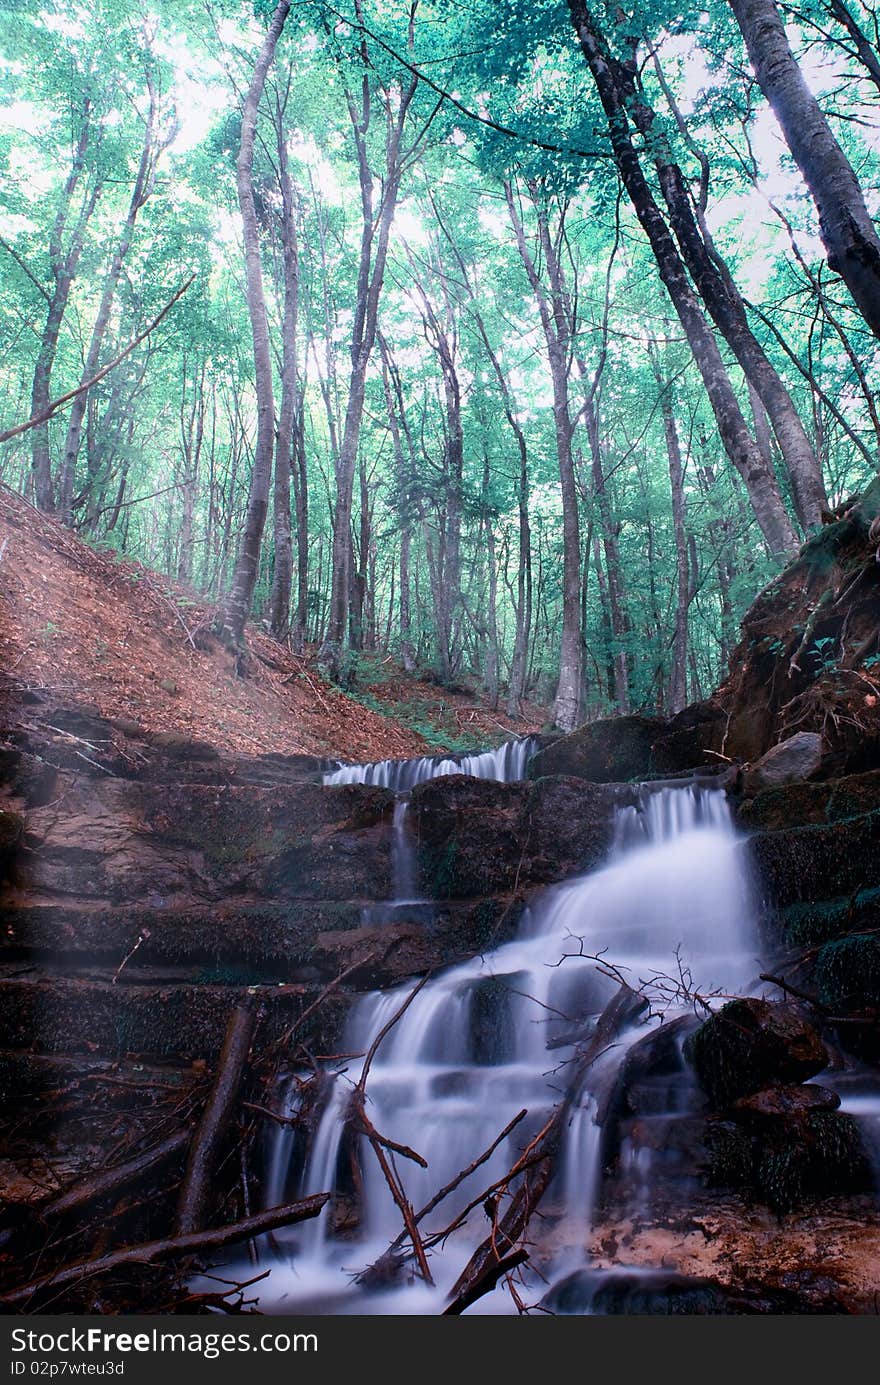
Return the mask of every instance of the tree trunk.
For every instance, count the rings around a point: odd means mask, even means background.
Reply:
[[[253,159],[258,109],[269,68],[292,1],[280,0],[261,48],[245,101],[237,166],[237,190],[243,225],[247,302],[252,331],[257,402],[257,430],[245,523],[231,586],[225,605],[223,624],[226,635],[234,645],[241,645],[258,575],[262,538],[267,514],[275,436],[274,404],[270,339],[260,254],[259,231],[253,188]]]
[[[390,97],[386,94],[387,127],[385,173],[378,219],[374,210],[374,182],[369,163],[367,144],[371,99],[369,79],[365,74],[360,110],[349,90],[345,92],[355,141],[361,198],[362,230],[350,355],[351,363],[347,405],[336,475],[336,505],[334,513],[330,602],[327,626],[320,653],[321,662],[331,676],[338,676],[347,624],[351,568],[351,520],[358,447],[365,400],[366,374],[376,335],[378,307],[383,284],[391,225],[396,207],[403,167],[402,137],[409,107],[418,81],[414,78],[399,95],[397,113],[392,115]]]
[[[270,632],[276,640],[287,641],[290,635],[290,604],[293,570],[290,493],[294,426],[297,409],[297,334],[299,287],[299,260],[293,192],[281,109],[276,108],[276,138],[278,158],[278,177],[282,200],[281,221],[283,284],[281,396],[276,442],[273,501],[274,553],[273,582],[270,603]]]
[[[661,392],[661,408],[666,445],[671,489],[673,530],[676,562],[676,609],[672,653],[672,666],[667,709],[673,714],[682,710],[687,703],[688,614],[690,601],[690,574],[685,520],[686,510],[680,442],[672,406],[671,385],[662,379],[656,359],[654,365],[655,377]]]
[[[730,0],[758,81],[782,129],[785,139],[813,197],[819,216],[820,233],[828,254],[829,265],[845,281],[859,310],[875,335],[880,336],[880,237],[867,208],[857,176],[833,134],[792,53],[775,0]]]
[[[540,278],[535,260],[526,242],[524,225],[516,204],[512,187],[508,182],[505,186],[506,201],[520,256],[535,297],[546,342],[553,390],[553,414],[563,516],[563,608],[559,676],[553,714],[555,723],[562,731],[569,732],[578,725],[581,684],[582,648],[580,620],[580,526],[572,444],[573,429],[569,403],[570,343],[571,330],[561,285],[558,281],[559,264],[544,211],[536,207],[541,245],[551,278],[551,294],[549,298]]]
[[[797,549],[797,540],[773,474],[768,471],[745,422],[713,334],[703,316],[674,241],[644,175],[632,139],[626,108],[614,71],[614,64],[585,0],[568,0],[576,31],[606,116],[615,159],[625,188],[654,253],[660,275],[684,329],[705,386],[727,454],[744,481],[757,520],[772,555],[782,557]]]
[[[106,275],[81,378],[81,384],[91,379],[97,372],[104,338],[109,322],[116,290],[122,267],[131,245],[138,214],[151,195],[154,185],[157,155],[162,151],[157,145],[158,100],[151,74],[147,75],[149,107],[141,156],[124,223]],[[73,400],[64,449],[59,486],[59,507],[61,520],[67,524],[71,523],[77,457],[79,452],[83,422],[88,402],[88,391],[84,391]]]
[[[82,251],[86,227],[102,190],[97,176],[85,197],[68,245],[65,251],[63,240],[75,192],[83,172],[92,132],[90,99],[86,97],[83,104],[82,122],[68,175],[50,238],[49,258],[55,288],[47,297],[48,306],[33,375],[31,395],[31,418],[46,412],[51,400],[51,380],[61,328]],[[34,495],[38,509],[53,512],[56,505],[49,440],[49,425],[47,421],[32,429],[31,448]]]

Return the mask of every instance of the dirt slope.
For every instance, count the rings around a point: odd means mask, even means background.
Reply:
[[[31,691],[51,694],[62,702],[90,704],[108,718],[130,720],[146,730],[173,732],[238,752],[305,753],[357,760],[412,756],[475,743],[494,744],[512,730],[522,733],[535,725],[515,724],[486,708],[473,693],[452,694],[416,680],[403,680],[394,666],[376,657],[361,701],[324,682],[307,658],[298,660],[256,628],[248,629],[248,676],[238,677],[231,653],[210,633],[217,609],[195,597],[192,592],[133,561],[93,549],[0,484],[0,686],[14,718],[17,695]]]

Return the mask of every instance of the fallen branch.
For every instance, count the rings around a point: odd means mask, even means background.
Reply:
[[[146,328],[128,344],[126,348],[87,381],[53,401],[45,408],[26,422],[0,433],[0,444],[7,441],[49,421],[59,409],[100,382],[136,348],[161,322],[170,310],[189,288],[197,276],[194,272]]]
[[[171,1237],[117,1249],[94,1259],[73,1262],[51,1273],[0,1294],[0,1304],[17,1304],[48,1288],[57,1288],[91,1278],[126,1265],[137,1264],[150,1264],[157,1260],[182,1257],[218,1248],[315,1217],[319,1214],[329,1199],[330,1193],[324,1192],[294,1203],[276,1207],[220,1228]]]
[[[372,1042],[367,1052],[356,1090],[364,1092],[367,1078],[372,1062],[379,1047],[390,1030],[394,1027],[429,980],[429,972],[415,985],[397,1011],[382,1028]]]
[[[401,1213],[421,1275],[427,1284],[433,1284],[433,1278],[430,1271],[424,1246],[415,1222],[413,1210],[397,1177],[385,1155],[383,1146],[388,1144],[375,1128],[363,1109],[363,1094],[356,1088],[354,1098],[358,1106],[357,1118],[363,1132],[369,1140],[393,1198]],[[419,1157],[419,1161],[425,1168],[427,1163]]]
[[[198,1231],[204,1225],[207,1215],[211,1180],[220,1144],[232,1114],[250,1048],[256,1016],[253,1001],[249,999],[238,1005],[230,1016],[218,1061],[215,1082],[193,1140],[178,1204],[176,1232],[179,1237]]]
[[[460,1315],[477,1300],[494,1289],[499,1279],[529,1259],[529,1253],[523,1247],[487,1267],[480,1278],[474,1282],[468,1290],[458,1295],[443,1311],[445,1315]]]
[[[775,985],[784,992],[804,1001],[820,1011],[825,1009],[815,997],[793,986],[782,978],[766,973],[761,973],[759,979]]]
[[[601,1014],[585,1049],[578,1056],[566,1096],[559,1104],[551,1117],[498,1186],[503,1193],[514,1178],[524,1173],[523,1179],[503,1217],[493,1224],[490,1235],[477,1247],[450,1291],[451,1303],[467,1299],[471,1291],[485,1282],[488,1272],[515,1251],[550,1181],[556,1156],[571,1105],[579,1093],[589,1067],[607,1049],[621,1029],[647,1008],[648,999],[623,983]]]
[[[186,1147],[190,1139],[190,1131],[183,1130],[177,1132],[148,1151],[135,1156],[118,1165],[76,1182],[50,1201],[34,1209],[40,1217],[60,1216],[82,1207],[112,1192],[116,1192],[132,1181],[171,1159]]]
[[[456,1175],[425,1204],[415,1216],[416,1226],[463,1182],[489,1159],[499,1145],[511,1134],[513,1130],[527,1115],[527,1109],[522,1109],[504,1128],[481,1155]],[[403,1263],[396,1253],[404,1243],[405,1235],[402,1231],[380,1257],[357,1276],[356,1283],[367,1285],[385,1283]]]

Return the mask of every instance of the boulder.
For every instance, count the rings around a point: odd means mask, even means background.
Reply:
[[[753,998],[731,1000],[708,1019],[685,1041],[684,1050],[712,1107],[717,1110],[725,1109],[738,1099],[760,1091],[771,1084],[799,1082],[816,1074],[828,1064],[828,1053],[817,1031],[800,1009],[790,1004]]]
[[[544,775],[571,775],[597,783],[620,783],[672,776],[709,765],[716,768],[719,762],[710,752],[720,749],[724,728],[723,712],[711,702],[693,705],[672,718],[638,715],[605,718],[587,724],[554,742],[534,755],[529,766],[529,777],[534,780]]]
[[[854,895],[863,890],[880,884],[880,809],[859,816],[823,825],[813,825],[755,834],[750,840],[748,848],[758,877],[770,902],[779,909],[801,902],[813,902]]]
[[[819,1085],[810,1083],[801,1085],[785,1085],[775,1086],[739,1099],[733,1103],[732,1112],[734,1119],[746,1124],[757,1124],[807,1116],[817,1111],[834,1111],[840,1106],[840,1098],[837,1093]]]
[[[577,871],[589,869],[600,863],[611,845],[613,807],[632,791],[615,786],[587,784],[569,776],[552,776],[533,783],[499,783],[454,775],[426,781],[412,792],[409,822],[418,847],[420,889],[431,898],[443,899],[490,895],[560,880]]]
[[[797,733],[776,745],[746,770],[743,783],[743,792],[750,797],[764,790],[782,787],[809,779],[821,769],[824,749],[822,737],[818,733],[805,731]]]

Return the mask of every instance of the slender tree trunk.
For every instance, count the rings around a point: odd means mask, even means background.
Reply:
[[[366,374],[376,335],[378,309],[385,272],[389,238],[403,171],[402,139],[407,113],[418,82],[414,78],[399,95],[396,113],[392,114],[390,95],[386,93],[387,138],[386,143],[385,175],[378,217],[374,208],[374,180],[370,169],[367,145],[371,100],[369,78],[365,75],[360,106],[348,90],[346,96],[355,142],[361,199],[362,230],[350,355],[351,363],[347,403],[336,476],[336,504],[334,513],[331,588],[327,627],[320,654],[321,662],[332,676],[338,675],[347,625],[351,570],[351,520],[358,447],[365,400]]]
[[[281,396],[275,449],[273,508],[274,569],[270,606],[270,632],[276,640],[287,641],[290,635],[290,604],[293,570],[290,493],[294,427],[297,409],[297,335],[299,292],[299,260],[293,191],[281,108],[276,106],[276,140],[278,159],[278,177],[282,200],[281,221],[283,284]]]
[[[624,186],[653,250],[660,275],[684,329],[705,386],[727,454],[744,481],[757,520],[772,555],[782,557],[796,549],[797,540],[773,474],[768,471],[745,422],[713,334],[703,316],[674,241],[642,171],[632,139],[624,98],[619,88],[612,60],[585,0],[567,0],[577,34],[606,116],[614,155]]]
[[[294,440],[293,465],[293,481],[296,528],[297,597],[292,634],[292,642],[295,652],[301,653],[307,638],[309,595],[309,537],[308,530],[309,498],[308,477],[305,441],[305,388],[298,402]]]
[[[536,207],[541,245],[551,278],[551,297],[547,295],[528,244],[512,187],[509,183],[505,185],[506,201],[520,256],[535,297],[546,342],[553,392],[553,413],[563,518],[563,613],[560,646],[560,669],[554,708],[554,722],[563,731],[572,731],[578,723],[581,685],[582,647],[580,620],[580,525],[572,443],[573,425],[571,420],[569,398],[570,349],[571,325],[568,321],[562,286],[557,280],[559,264],[544,211]]]
[[[607,578],[607,592],[613,641],[614,695],[618,713],[624,715],[630,712],[629,664],[625,643],[631,631],[626,611],[623,574],[618,541],[618,525],[613,518],[604,469],[598,419],[593,399],[589,394],[583,407],[585,425],[591,454],[592,488],[598,511],[600,532]]]
[[[672,667],[668,699],[669,711],[674,714],[682,710],[687,702],[688,613],[691,596],[686,525],[686,507],[684,489],[684,472],[679,438],[672,405],[671,385],[663,380],[655,357],[654,362],[655,377],[661,392],[661,408],[666,446],[671,489],[673,530],[676,562],[676,603],[675,624],[672,649]]]
[[[141,156],[124,223],[107,271],[81,377],[81,383],[90,380],[98,370],[102,346],[110,318],[118,281],[132,242],[137,217],[153,191],[157,157],[169,140],[157,148],[158,99],[152,77],[148,74],[149,107]],[[73,400],[68,425],[59,483],[59,507],[61,520],[68,525],[71,521],[76,466],[81,440],[82,427],[88,400],[88,391],[84,391]]]
[[[636,53],[630,62],[620,67],[621,79],[628,89],[634,123],[651,149],[669,219],[685,263],[706,308],[742,368],[750,388],[756,391],[769,415],[792,486],[792,495],[801,523],[807,528],[818,525],[827,502],[821,468],[787,388],[749,325],[745,303],[725,260],[718,252],[707,226],[702,202],[693,204],[682,170],[676,162],[639,79]],[[694,142],[655,54],[653,64],[671,112],[688,145],[699,159],[702,172],[701,198],[708,196],[709,160]]]
[[[820,233],[827,252],[829,265],[845,282],[864,319],[876,335],[880,336],[880,238],[867,208],[859,181],[805,80],[790,47],[775,0],[730,0],[758,81],[782,129],[786,141],[812,195],[819,214]]]
[[[86,228],[103,186],[96,175],[83,200],[79,214],[66,249],[63,242],[76,190],[84,171],[92,133],[90,100],[86,98],[83,104],[82,121],[77,142],[50,238],[49,261],[55,287],[47,297],[47,311],[34,370],[31,393],[31,417],[46,412],[52,396],[51,380],[62,325],[83,247]],[[41,510],[52,513],[56,506],[49,439],[49,426],[47,422],[34,427],[31,434],[31,461],[35,501]]]
[[[819,525],[827,500],[820,466],[786,387],[749,326],[742,298],[726,266],[723,271],[710,254],[693,215],[682,173],[678,165],[657,159],[661,187],[681,252],[705,305],[767,411],[791,480],[793,497],[798,515],[805,528]]]
[[[406,429],[402,391],[399,378],[386,341],[380,334],[379,339],[382,362],[383,384],[396,470],[398,502],[398,522],[400,533],[399,564],[399,624],[400,660],[405,672],[411,674],[417,669],[412,639],[410,560],[411,544],[411,508],[408,471],[404,453],[403,440]]]
[[[253,188],[253,159],[258,109],[270,65],[292,1],[280,0],[261,48],[245,101],[237,166],[237,189],[244,236],[247,303],[252,331],[257,401],[257,433],[244,529],[223,617],[224,630],[233,644],[241,645],[258,575],[262,539],[267,513],[275,438],[274,404],[271,349],[260,253],[259,230]]]

